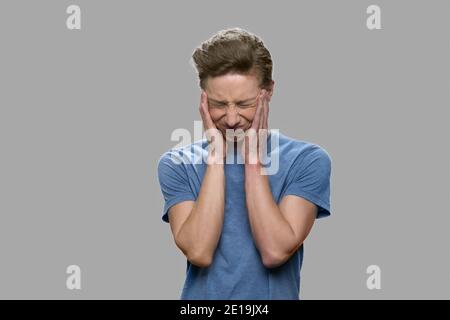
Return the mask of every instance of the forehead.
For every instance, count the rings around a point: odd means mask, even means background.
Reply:
[[[246,75],[238,74],[227,74],[225,75],[207,79],[206,90],[209,97],[213,99],[224,99],[228,100],[233,99],[242,99],[251,98],[253,95],[258,93],[259,87],[259,82],[256,76],[251,74]]]

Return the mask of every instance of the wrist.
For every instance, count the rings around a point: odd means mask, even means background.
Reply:
[[[254,183],[252,182],[258,179],[262,176],[262,172],[263,168],[260,163],[255,163],[257,164],[245,164],[245,182],[248,183]]]
[[[260,171],[262,167],[259,161],[255,163],[245,163],[245,171],[248,172],[258,172]]]
[[[207,162],[207,167],[206,165],[207,170],[222,170],[223,172],[224,168],[224,163],[216,162],[218,163],[214,162]]]

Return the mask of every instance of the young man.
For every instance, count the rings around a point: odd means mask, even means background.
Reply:
[[[299,299],[300,287],[300,273],[303,257],[303,243],[312,228],[315,219],[330,215],[330,187],[331,159],[327,152],[318,145],[290,138],[274,130],[268,131],[268,110],[274,87],[271,55],[258,37],[240,28],[234,28],[221,31],[205,42],[193,52],[193,60],[199,76],[201,89],[200,110],[207,139],[197,141],[188,146],[172,149],[162,155],[158,164],[158,177],[164,199],[163,220],[170,223],[175,243],[187,258],[186,279],[180,299]],[[269,163],[277,163],[275,171],[267,167]],[[191,161],[200,154],[205,161]],[[269,132],[265,135],[247,134],[251,132]],[[232,130],[242,135],[227,135]]]

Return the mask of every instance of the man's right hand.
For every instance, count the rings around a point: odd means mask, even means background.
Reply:
[[[208,148],[208,153],[207,164],[223,164],[227,153],[227,144],[221,132],[217,128],[211,118],[209,111],[208,104],[207,95],[206,91],[202,90],[200,103],[199,110],[201,115],[206,137],[209,143]]]
[[[225,205],[225,171],[223,165],[209,165],[209,163],[224,163],[222,157],[216,157],[217,151],[210,154],[208,149],[208,165],[205,171],[199,192],[195,202],[191,200],[183,201],[173,206],[169,210],[169,220],[174,239],[177,246],[192,264],[202,268],[208,267],[213,262],[214,254],[218,244],[221,234],[223,225]],[[223,145],[223,136],[214,124],[209,113],[206,92],[202,92],[200,107],[200,112],[203,120],[203,124],[211,149],[211,143],[216,144],[217,141]]]

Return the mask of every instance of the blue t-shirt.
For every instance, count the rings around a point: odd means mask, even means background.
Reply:
[[[303,245],[281,266],[274,268],[266,268],[263,264],[258,250],[253,239],[248,217],[244,184],[244,165],[239,151],[232,150],[234,157],[231,162],[224,165],[226,184],[224,218],[222,233],[215,252],[212,264],[204,269],[187,262],[186,278],[180,299],[219,299],[223,300],[238,299],[299,299],[300,287],[300,273],[303,257]],[[296,195],[312,202],[318,206],[318,218],[330,216],[330,188],[331,158],[323,148],[315,144],[290,138],[276,130],[271,130],[268,140],[265,167],[271,169],[267,170],[273,199],[278,204],[285,195]],[[170,207],[183,201],[197,199],[206,169],[207,142],[205,138],[183,147],[173,148],[163,154],[158,161],[158,178],[165,201],[162,220],[168,222],[168,211]]]

